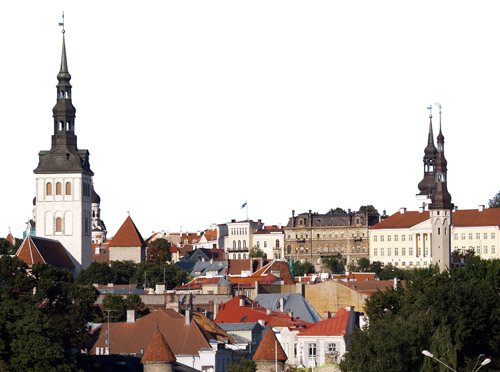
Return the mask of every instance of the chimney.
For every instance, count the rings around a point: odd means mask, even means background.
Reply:
[[[331,312],[329,311],[324,311],[324,319],[328,319],[331,318]]]
[[[284,312],[284,305],[285,301],[283,297],[281,297],[280,300],[280,312]]]
[[[394,289],[397,289],[398,282],[398,278],[396,277],[394,277]]]
[[[218,311],[219,307],[219,305],[214,301],[213,315],[214,321],[217,316]]]
[[[234,219],[231,220],[232,224],[233,223],[237,221]]]
[[[484,211],[485,207],[484,205],[479,205],[478,208],[479,212],[480,212]]]
[[[135,310],[127,310],[127,323],[135,323],[137,316],[137,311]]]
[[[458,210],[458,206],[456,205],[455,204],[454,211],[457,211]]]
[[[288,316],[293,320],[293,313],[291,310],[288,312]]]
[[[265,323],[264,319],[259,319],[258,322],[262,327],[265,327]]]
[[[404,214],[406,212],[406,208],[402,207],[401,209],[400,207],[400,214]]]
[[[267,316],[272,315],[272,311],[269,307],[267,310],[266,308],[266,315],[269,315]]]
[[[424,208],[425,207],[421,206],[419,208],[419,212],[421,215],[424,211]]]
[[[242,296],[239,301],[239,305],[240,307],[244,307],[245,305],[245,300],[243,296]]]
[[[185,326],[189,326],[191,323],[192,312],[191,307],[192,306],[188,305],[186,310],[185,313]]]

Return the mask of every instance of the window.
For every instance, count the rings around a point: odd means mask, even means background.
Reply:
[[[479,241],[480,237],[480,233],[476,233],[476,239],[478,239]]]
[[[394,249],[394,255],[397,256],[398,256],[398,252],[399,254],[398,249],[397,247],[395,248]]]
[[[405,256],[406,255],[406,251],[405,247],[402,247],[401,252],[402,256]]]
[[[488,234],[486,233],[484,233],[483,237],[484,239],[488,239]]]
[[[413,254],[413,247],[409,247],[408,252],[408,253],[411,257]]]
[[[491,239],[495,239],[495,234],[493,231],[491,234]]]
[[[406,266],[406,262],[404,261],[402,261],[402,266]]]
[[[495,247],[493,244],[491,247],[491,254],[494,254],[495,252]]]
[[[479,255],[481,254],[481,250],[480,246],[477,246],[476,249],[476,254]]]
[[[293,352],[294,358],[297,358],[297,343],[294,343],[294,350]]]
[[[233,253],[233,259],[236,259],[236,255],[237,254]]]
[[[387,256],[391,256],[391,249],[390,246],[387,250]]]
[[[328,353],[335,353],[336,351],[336,344],[334,343],[329,343],[328,346]]]
[[[56,217],[56,232],[62,232],[62,220],[59,216],[57,219]]]
[[[472,240],[473,238],[473,234],[471,233],[469,233],[469,240]]]
[[[383,256],[384,256],[384,248],[381,248],[380,251],[380,255]]]
[[[238,248],[241,248],[241,242],[239,239],[238,244]]]
[[[310,343],[309,346],[309,357],[316,357],[316,343]]]
[[[52,183],[50,182],[49,181],[46,185],[46,195],[52,195]]]
[[[462,233],[461,235],[461,239],[464,240],[465,240],[465,233]]]
[[[458,235],[456,232],[454,235],[454,240],[458,240]]]
[[[413,241],[413,235],[409,235],[409,241]]]
[[[264,241],[264,248],[267,248],[267,241]]]
[[[279,239],[276,239],[275,243],[275,247],[278,248],[280,248],[280,244]]]
[[[398,239],[398,235],[395,235],[394,237],[394,241],[396,241],[397,243]]]
[[[388,235],[387,237],[387,241],[390,242],[391,240],[391,235]]]
[[[377,237],[375,234],[373,240],[375,242],[377,242]]]
[[[260,241],[257,241],[257,248],[260,248]]]
[[[401,238],[402,241],[405,241],[406,239],[406,235],[402,235]]]
[[[291,254],[291,247],[289,244],[287,247],[287,253],[290,254]]]
[[[384,242],[384,237],[382,234],[380,237],[380,242]]]
[[[65,194],[67,195],[71,195],[71,184],[70,182],[66,182],[65,189]]]
[[[377,248],[374,248],[373,251],[373,255],[376,256],[377,256],[378,252]]]
[[[429,256],[429,248],[427,245],[425,248],[425,256]]]
[[[488,254],[488,247],[486,246],[484,246],[483,249],[484,254]]]
[[[247,248],[246,241],[245,239],[243,242],[243,248]]]
[[[236,247],[236,241],[233,241],[233,249],[237,248]]]

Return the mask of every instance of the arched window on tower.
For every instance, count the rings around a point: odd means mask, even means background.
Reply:
[[[279,239],[276,239],[275,243],[275,247],[277,248],[281,248],[280,247]]]
[[[61,120],[59,123],[59,131],[63,131],[64,129],[64,124]]]
[[[69,91],[66,91],[65,94],[65,98],[68,98],[68,100],[70,96],[69,95]]]
[[[59,98],[62,98],[60,99],[64,98],[64,94],[61,90],[59,93]]]
[[[49,181],[46,185],[46,195],[52,195],[52,183],[50,182]]]
[[[62,232],[62,218],[58,217],[56,219],[56,232]]]
[[[66,131],[70,131],[71,129],[71,125],[69,121],[67,121],[66,124]]]
[[[65,194],[67,195],[71,195],[71,184],[70,182],[66,182],[65,189]]]
[[[62,186],[61,182],[57,182],[56,185],[56,195],[61,195],[62,193]]]

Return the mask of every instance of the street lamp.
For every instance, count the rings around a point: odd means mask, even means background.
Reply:
[[[423,350],[422,353],[424,355],[433,359],[437,361],[452,371],[457,372],[457,371],[446,364],[439,359],[435,357],[432,353],[427,350]]]
[[[482,363],[480,365],[475,371],[474,368],[472,372],[476,372],[484,366],[490,363],[491,361],[491,359],[489,358],[485,358],[487,359],[484,359]]]

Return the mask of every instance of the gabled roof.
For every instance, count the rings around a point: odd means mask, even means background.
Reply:
[[[145,247],[146,244],[136,226],[132,220],[129,215],[108,245],[111,247]]]
[[[298,333],[298,336],[308,336],[312,335],[319,336],[341,336],[346,334],[350,313],[343,308],[340,308],[333,318],[324,319],[310,326],[306,329]]]
[[[282,361],[286,361],[287,357],[280,343],[277,339],[272,329],[270,327],[266,332],[253,357],[253,360],[258,361],[272,361],[277,360]]]
[[[110,327],[110,352],[114,354],[139,354],[148,347],[157,329],[161,332],[174,354],[196,355],[201,348],[210,348],[209,340],[211,339],[209,334],[202,331],[196,322],[192,321],[190,325],[186,326],[184,317],[173,310],[167,309],[161,309],[152,312],[144,317],[140,318],[134,323],[120,322],[112,323]],[[106,347],[106,336],[107,324],[104,324],[90,332],[93,340],[89,343],[89,352],[94,354],[96,347]]]
[[[429,219],[429,211],[425,211],[421,213],[418,211],[406,211],[403,213],[397,212],[389,217],[374,225],[370,227],[370,230],[383,229],[390,229],[409,228],[425,221]]]
[[[212,229],[214,230],[209,230],[205,231],[204,235],[207,241],[212,241],[217,240],[218,236],[217,231],[217,229]]]
[[[75,267],[63,245],[59,242],[60,241],[33,236],[27,236],[19,248],[15,255],[20,259],[29,265],[32,265],[38,263],[46,263],[58,268],[74,269]]]
[[[142,363],[175,362],[176,358],[165,339],[159,330],[156,330],[150,343],[143,356],[141,360]]]
[[[300,293],[279,293],[275,294],[260,294],[253,300],[265,308],[269,308],[275,311],[280,311],[281,302],[283,301],[283,311],[286,313],[292,312],[293,316],[311,323],[315,323],[322,319],[320,315],[317,312]]]
[[[500,208],[489,208],[481,211],[477,209],[469,210],[457,210],[453,212],[453,218],[452,223],[454,227],[483,226],[500,226]]]

